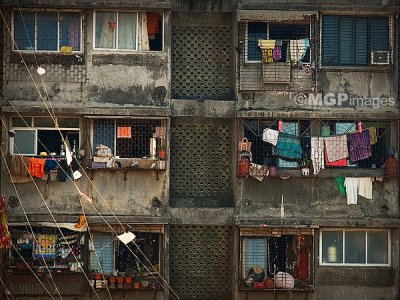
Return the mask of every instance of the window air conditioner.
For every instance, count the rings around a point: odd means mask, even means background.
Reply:
[[[380,65],[389,64],[389,51],[371,51],[371,64],[374,65]]]

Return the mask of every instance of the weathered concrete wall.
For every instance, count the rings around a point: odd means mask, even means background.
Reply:
[[[311,225],[320,225],[324,223],[333,225],[348,221],[348,225],[354,225],[358,222],[363,222],[370,219],[374,220],[379,219],[396,222],[399,215],[398,184],[396,179],[385,178],[384,182],[373,182],[373,199],[369,200],[359,196],[357,205],[347,205],[346,196],[340,195],[338,187],[333,177],[324,179],[293,177],[288,179],[274,178],[269,178],[261,182],[249,177],[247,180],[240,180],[238,189],[240,213],[241,218],[252,219],[278,219],[278,222],[298,224]],[[282,194],[284,198],[284,206],[285,218],[280,220]]]
[[[93,51],[92,47],[93,35],[92,27],[93,23],[93,9],[83,10],[85,18],[83,23],[84,51],[78,56],[73,55],[65,57],[55,54],[40,54],[35,56],[31,54],[23,54],[23,58],[18,54],[13,52],[10,34],[5,27],[5,41],[3,62],[5,71],[4,82],[4,94],[10,100],[20,104],[37,104],[42,102],[39,92],[56,106],[69,107],[132,107],[139,106],[168,107],[170,96],[170,64],[168,63],[170,55],[170,13],[166,10],[164,16],[163,51],[157,52],[137,52],[127,53],[104,51]],[[47,71],[45,75],[39,76],[36,72],[38,64]],[[11,10],[7,16],[9,27],[11,20]]]

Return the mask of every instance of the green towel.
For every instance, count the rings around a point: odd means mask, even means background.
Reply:
[[[345,178],[343,177],[336,177],[334,178],[336,182],[338,185],[340,194],[343,195],[347,194],[346,193],[345,187],[344,184]]]

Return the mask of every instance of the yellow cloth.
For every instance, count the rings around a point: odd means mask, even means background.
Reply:
[[[259,39],[258,42],[258,46],[262,49],[274,49],[276,44],[276,40],[269,40]]]

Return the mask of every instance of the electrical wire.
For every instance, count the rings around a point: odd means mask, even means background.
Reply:
[[[28,72],[32,81],[33,81],[36,88],[42,101],[43,101],[45,106],[48,111],[50,116],[53,120],[56,128],[60,131],[61,138],[64,140],[60,130],[58,128],[58,123],[54,111],[51,106],[50,101],[48,106],[35,81],[20,51],[19,50],[15,40],[12,35],[11,31],[6,21],[2,12],[0,10],[0,13],[8,31],[12,40],[12,41],[21,57],[22,61]],[[146,260],[152,267],[176,297],[180,299],[172,289],[168,283],[154,267],[151,263],[147,257],[142,251],[138,245],[133,241],[133,243]],[[97,188],[93,185],[110,210],[113,216],[117,219],[118,223],[122,226],[123,225],[111,209],[108,204],[105,200],[103,196],[98,192]],[[53,219],[54,217],[49,208],[42,195],[41,196]],[[128,247],[132,254],[138,259],[135,253]],[[148,272],[149,271],[152,275],[152,272],[142,263]],[[44,89],[47,95],[48,95],[45,87],[44,85]],[[84,172],[86,176],[90,180],[89,176]],[[39,192],[40,192],[37,186],[36,186]],[[49,108],[49,107],[51,108],[51,112]],[[97,209],[96,212],[99,213]],[[55,222],[57,226],[59,225]],[[85,277],[87,277],[85,273]]]

